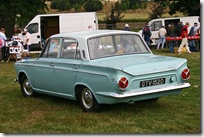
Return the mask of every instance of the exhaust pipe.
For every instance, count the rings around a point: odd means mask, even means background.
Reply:
[[[17,78],[13,81],[16,82],[18,81],[18,78]]]
[[[133,105],[134,103],[134,101],[133,100],[129,100],[128,104]]]

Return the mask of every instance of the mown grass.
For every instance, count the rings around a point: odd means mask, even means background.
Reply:
[[[152,49],[153,53],[162,55],[175,56],[173,57],[186,58],[188,61],[188,65],[191,71],[191,77],[189,81],[191,83],[191,87],[183,90],[181,94],[163,97],[156,103],[152,103],[138,102],[133,105],[123,104],[105,105],[101,113],[86,113],[81,110],[80,106],[77,102],[45,95],[41,95],[35,98],[24,98],[21,93],[18,82],[14,82],[15,77],[14,61],[10,61],[8,64],[4,63],[0,63],[0,133],[62,133],[69,134],[75,133],[80,134],[95,133],[110,134],[114,133],[135,134],[184,134],[188,135],[197,134],[201,134],[201,104],[200,81],[200,52],[194,52],[191,54],[180,54],[170,53],[168,49],[158,50]]]

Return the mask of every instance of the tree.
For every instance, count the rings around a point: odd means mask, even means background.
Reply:
[[[71,10],[69,9],[73,8],[77,11],[78,10],[83,6],[86,1],[89,1],[87,0],[53,0],[51,3],[51,8],[53,9],[57,9],[61,11],[67,10]]]
[[[111,8],[111,13],[110,14],[106,14],[106,17],[104,17],[104,21],[106,22],[106,28],[111,29],[115,29],[116,27],[116,23],[122,21],[120,20],[124,17],[124,13],[122,16],[122,10],[117,7],[116,8],[117,2],[114,6],[113,4]]]
[[[21,27],[25,27],[23,26],[28,23],[34,16],[40,13],[45,13],[46,3],[45,5],[45,0],[1,0],[0,3],[0,27],[4,27],[6,30],[6,34],[9,38],[10,37],[14,34],[14,28],[15,24],[17,24]]]
[[[146,6],[146,1],[142,0],[128,0],[130,4],[129,8],[127,9],[134,9],[132,10],[137,9],[142,8],[140,9],[146,8],[147,4]]]
[[[169,12],[170,15],[172,15],[176,13],[178,11],[182,12],[184,15],[193,16],[200,16],[200,0],[173,0],[175,1],[171,1],[169,7],[170,11]]]
[[[118,1],[118,2],[121,10],[125,10],[132,9],[133,10],[141,8],[140,9],[146,8],[146,1],[144,0],[122,0]]]
[[[86,2],[85,3],[84,7],[86,11],[90,12],[95,11],[100,11],[101,10],[103,6],[101,1],[100,0],[96,0],[92,1],[94,0],[90,0]]]
[[[121,0],[120,2],[116,2],[115,6],[116,8],[116,9],[125,11],[129,9],[130,8],[130,4],[129,0]]]
[[[71,5],[69,0],[53,0],[51,4],[51,8],[53,9],[57,9],[61,11],[68,10],[70,10],[72,6]]]
[[[87,1],[89,0],[68,0],[72,6],[76,4],[81,5],[82,5]]]
[[[74,6],[75,11],[78,11],[79,10],[81,6],[80,5],[76,3]]]
[[[155,0],[155,2],[153,2],[151,8],[151,12],[149,14],[149,19],[151,19],[149,20],[158,18],[162,17],[162,14],[164,14],[164,11],[167,6],[167,2],[163,1],[159,1]]]

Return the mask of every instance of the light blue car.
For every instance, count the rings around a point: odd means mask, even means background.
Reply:
[[[48,41],[39,58],[22,60],[15,63],[17,78],[21,88],[22,94],[26,97],[33,97],[38,93],[51,95],[79,101],[79,102],[84,112],[97,112],[101,110],[103,104],[126,103],[131,103],[142,100],[156,101],[161,97],[180,93],[182,89],[190,87],[190,85],[187,81],[190,77],[190,71],[187,66],[187,59],[155,55],[154,55],[145,43],[141,36],[138,33],[129,31],[109,30],[90,30],[88,31],[83,31],[59,34],[51,36]]]

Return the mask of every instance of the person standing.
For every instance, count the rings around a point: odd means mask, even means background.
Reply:
[[[0,62],[4,62],[5,58],[6,58],[5,53],[6,55],[6,39],[7,39],[5,34],[5,30],[6,29],[2,28],[0,30],[0,46],[2,54],[2,61]]]
[[[130,31],[129,24],[125,24],[124,30],[129,31]]]
[[[196,36],[197,30],[197,28],[198,24],[196,23],[193,24],[195,25],[191,27],[189,34],[189,36]],[[189,46],[195,46],[193,47],[197,46],[195,44],[195,40],[189,40]]]
[[[192,53],[191,52],[188,45],[188,28],[190,24],[189,22],[185,22],[187,23],[182,27],[182,31],[181,34],[182,40],[180,45],[178,49],[178,52],[176,53],[180,54],[183,47],[185,46],[186,49],[188,53]]]
[[[199,37],[198,44],[198,51],[200,51],[200,39]],[[200,38],[200,26],[197,30],[197,33]]]
[[[159,49],[161,42],[162,44],[161,49],[165,48],[164,47],[164,43],[166,42],[166,36],[167,32],[164,26],[162,26],[159,30],[158,34],[159,36],[159,41],[157,45],[157,49]]]
[[[179,38],[181,35],[183,25],[184,26],[182,21],[178,22],[178,25],[176,27],[175,32],[176,30],[176,34]],[[181,43],[181,40],[178,40],[178,45],[182,44]]]
[[[27,50],[30,51],[31,40],[31,36],[27,29],[24,29],[25,37],[23,43],[24,46],[27,47]]]
[[[173,38],[172,39],[169,43],[170,52],[174,52],[174,48],[176,44],[175,40],[174,39],[175,35],[176,36],[175,28],[173,23],[171,23],[169,28],[168,31],[169,36]]]
[[[143,36],[145,41],[148,46],[150,46],[150,38],[152,34],[150,26],[148,25],[149,24],[145,25],[144,29],[143,27],[142,36]]]

